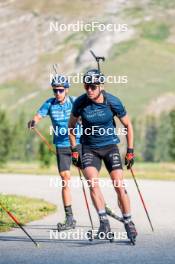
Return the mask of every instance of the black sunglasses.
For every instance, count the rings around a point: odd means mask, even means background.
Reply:
[[[53,89],[53,91],[56,95],[58,93],[62,93],[66,90],[64,89]]]
[[[99,87],[97,85],[93,84],[87,84],[86,83],[85,88],[87,91],[90,89],[93,91],[94,91]]]

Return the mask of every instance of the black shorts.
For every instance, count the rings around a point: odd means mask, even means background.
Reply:
[[[84,169],[87,167],[94,167],[99,171],[101,168],[102,160],[103,160],[107,170],[108,170],[109,174],[112,170],[121,169],[122,169],[122,164],[119,152],[117,145],[112,144],[102,148],[97,149],[93,148],[88,147],[90,146],[84,145],[82,147],[82,168]]]
[[[57,159],[57,164],[59,173],[60,172],[68,170],[70,170],[71,162],[71,148],[69,147],[62,147],[60,148],[56,147]],[[79,152],[81,158],[81,153],[82,153],[81,149],[81,145],[77,145],[78,152]]]

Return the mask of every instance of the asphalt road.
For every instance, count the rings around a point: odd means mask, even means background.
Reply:
[[[90,229],[90,224],[84,201],[81,187],[79,185],[79,178],[74,177],[72,181],[73,208],[78,227],[72,232],[66,232],[60,238],[55,229],[58,221],[64,220],[64,212],[62,207],[60,181],[54,182],[57,178],[52,176],[16,175],[0,174],[0,193],[16,194],[25,195],[31,197],[42,198],[58,205],[58,212],[39,221],[33,222],[26,226],[27,231],[39,242],[40,248],[35,247],[21,230],[17,228],[12,231],[4,233],[0,233],[0,264],[15,263],[38,263],[63,263],[82,263],[87,264],[100,263],[129,263],[138,264],[142,263],[157,264],[174,264],[175,254],[175,182],[149,181],[138,181],[144,196],[155,230],[153,234],[150,228],[136,190],[136,188],[132,180],[126,181],[127,189],[131,198],[133,218],[138,230],[139,235],[137,241],[136,246],[131,246],[125,238],[124,228],[121,223],[117,222],[116,220],[110,219],[112,229],[115,233],[116,239],[112,244],[108,241],[97,241],[89,242],[84,236],[86,231]],[[107,187],[102,187],[105,199],[110,206],[119,214],[119,211],[117,207],[116,196],[110,183],[102,180],[101,185],[107,184]],[[98,227],[98,219],[90,201],[89,194],[88,196],[95,226]]]

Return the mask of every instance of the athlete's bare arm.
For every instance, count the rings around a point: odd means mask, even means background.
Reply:
[[[35,122],[36,124],[43,118],[38,114],[36,114],[33,118],[33,119]]]
[[[121,123],[123,124],[126,129],[127,127],[127,133],[126,137],[127,139],[127,147],[132,149],[133,147],[134,141],[134,137],[133,128],[132,124],[128,115],[123,116],[125,117],[120,118]]]
[[[73,129],[74,129],[79,118],[74,116],[72,113],[69,120],[68,128],[69,130],[69,137],[71,146],[74,147],[76,146],[76,137],[74,133],[73,134]]]

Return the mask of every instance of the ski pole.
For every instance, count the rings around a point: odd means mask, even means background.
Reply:
[[[22,230],[29,238],[35,245],[37,247],[39,247],[39,243],[36,242],[29,234],[20,223],[16,217],[7,209],[3,206],[1,202],[0,201],[0,205],[4,211],[8,214],[11,219],[13,219],[13,221],[21,228],[19,229],[23,229]]]
[[[57,70],[58,66],[58,64],[53,64],[53,68],[55,72],[55,74],[58,74]]]
[[[89,217],[92,229],[94,229],[93,221],[92,220],[92,216],[91,215],[89,206],[86,193],[84,184],[80,168],[78,166],[78,170],[80,178],[82,185],[83,192],[85,200],[86,205],[88,212]]]
[[[135,184],[137,188],[137,190],[138,192],[143,206],[149,222],[150,224],[150,226],[153,232],[154,232],[154,230],[149,214],[147,208],[146,209],[146,204],[145,203],[139,187],[134,173],[132,168],[130,168],[131,173],[134,180]]]
[[[97,63],[98,69],[100,72],[100,60],[105,61],[105,58],[103,57],[96,56],[94,52],[91,50],[90,51],[92,55],[95,59]]]
[[[34,127],[33,129],[36,133],[48,147],[49,150],[56,155],[56,153],[55,148],[54,150],[52,146],[41,133],[38,129]]]

